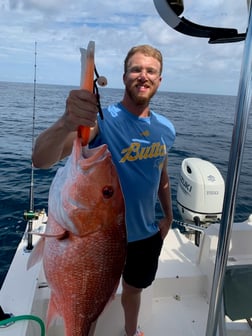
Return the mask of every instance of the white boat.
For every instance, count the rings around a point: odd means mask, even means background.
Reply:
[[[187,224],[183,224],[187,230],[201,232],[196,244],[186,235],[181,233],[179,229],[172,229],[165,240],[159,263],[156,279],[151,287],[143,292],[139,322],[146,336],[158,335],[197,336],[212,336],[216,335],[241,336],[251,335],[252,299],[251,289],[252,279],[252,214],[246,221],[237,223],[232,222],[239,171],[241,161],[248,113],[251,98],[249,92],[251,72],[252,59],[251,50],[252,23],[249,22],[246,38],[242,73],[237,106],[237,122],[234,128],[228,173],[222,212],[222,198],[218,199],[222,192],[222,182],[217,170],[210,163],[204,162],[195,164],[194,158],[182,163],[180,188],[183,196],[178,192],[178,204]],[[0,304],[2,308],[0,315],[0,336],[34,336],[45,335],[44,324],[50,293],[41,262],[27,272],[26,267],[31,248],[39,238],[34,235],[31,243],[30,229],[44,232],[47,218],[45,211],[41,211],[28,220],[27,231],[19,245],[0,292]],[[99,318],[94,336],[123,336],[123,313],[120,301],[121,287],[120,285],[115,296]],[[170,16],[173,2],[181,7],[182,1],[162,1],[154,0],[156,7],[161,10],[164,17],[167,10]],[[205,209],[202,203],[202,188],[211,190],[216,202],[210,202],[211,209]],[[47,336],[64,336],[63,323],[60,319],[46,332]],[[241,39],[243,36],[233,34],[230,39]],[[198,203],[203,206],[203,210],[199,212]],[[200,217],[200,224],[195,221],[195,217]],[[175,16],[173,12],[173,23],[176,28]],[[196,189],[197,193],[192,195],[191,191]],[[194,182],[197,188],[190,188]],[[208,225],[200,225],[204,221]],[[221,39],[226,38],[221,34]],[[190,219],[190,215],[196,224]]]
[[[189,239],[177,229],[171,230],[165,241],[159,263],[157,277],[152,286],[143,292],[142,305],[140,316],[140,323],[146,336],[157,335],[175,335],[182,336],[186,335],[201,336],[206,334],[206,329],[218,238],[220,224],[212,224],[204,232],[199,248]],[[26,251],[27,243],[27,235],[21,240],[0,293],[0,302],[5,313],[10,313],[24,319],[0,327],[0,336],[35,336],[44,335],[40,325],[34,317],[38,317],[44,322],[50,294],[43,271],[41,263],[27,271],[26,266],[29,255]],[[234,223],[228,261],[228,266],[233,266],[234,270],[242,268],[245,273],[245,285],[250,285],[252,280],[251,276],[252,252],[252,217],[242,223]],[[95,336],[107,335],[116,336],[122,335],[123,325],[123,314],[120,302],[121,287],[119,286],[115,299],[109,304],[99,319]],[[240,318],[234,322],[226,315],[225,324],[227,335],[243,336],[251,335],[252,330],[246,319]],[[47,336],[64,336],[62,321],[58,321],[48,331]],[[46,224],[46,214],[42,212],[33,222],[34,229],[43,231]],[[230,307],[231,312],[237,308],[242,310],[242,300],[232,297],[234,307]],[[251,293],[247,288],[248,302],[244,305],[249,308],[252,316]]]

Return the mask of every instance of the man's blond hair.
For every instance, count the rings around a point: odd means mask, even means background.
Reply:
[[[157,49],[149,45],[140,45],[138,46],[132,47],[129,51],[125,59],[124,64],[124,73],[126,73],[128,69],[128,64],[130,59],[134,54],[138,52],[141,53],[146,56],[151,57],[152,57],[158,60],[160,64],[160,74],[161,76],[163,65],[163,61],[161,52]]]

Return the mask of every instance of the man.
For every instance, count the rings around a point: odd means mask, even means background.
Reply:
[[[149,104],[151,99],[156,92],[162,79],[162,54],[156,49],[147,45],[141,45],[131,49],[125,59],[123,79],[125,90],[122,101],[103,110],[104,120],[97,118],[98,109],[96,96],[84,90],[75,90],[71,91],[67,100],[65,113],[57,122],[39,136],[36,142],[33,155],[33,162],[36,167],[47,168],[70,153],[79,124],[91,127],[90,140],[90,146],[96,146],[102,143],[107,143],[118,172],[125,199],[126,209],[126,220],[128,243],[127,259],[124,270],[122,283],[123,289],[121,301],[124,310],[125,336],[143,336],[143,332],[138,327],[138,318],[142,289],[151,285],[156,275],[158,260],[164,239],[168,232],[173,218],[169,179],[167,171],[167,151],[173,144],[175,137],[174,127],[168,119],[150,110]],[[158,196],[165,216],[157,223],[155,219],[155,207]]]

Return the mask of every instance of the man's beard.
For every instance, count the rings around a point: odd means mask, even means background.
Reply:
[[[127,87],[126,86],[126,90],[128,95],[134,103],[138,106],[148,106],[150,101],[153,96],[155,92],[154,92],[150,95],[148,97],[144,96],[139,96],[134,94],[134,92]]]

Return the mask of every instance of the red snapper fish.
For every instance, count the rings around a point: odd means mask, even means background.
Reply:
[[[58,170],[50,188],[48,206],[49,210],[47,227],[45,232],[32,252],[28,262],[28,268],[32,267],[42,256],[45,274],[51,293],[47,314],[47,329],[51,325],[57,314],[63,318],[66,336],[88,336],[91,325],[99,316],[117,288],[124,265],[126,252],[126,238],[124,201],[117,173],[106,144],[93,149],[82,146],[81,139],[77,137],[74,143],[72,152],[65,166]]]

